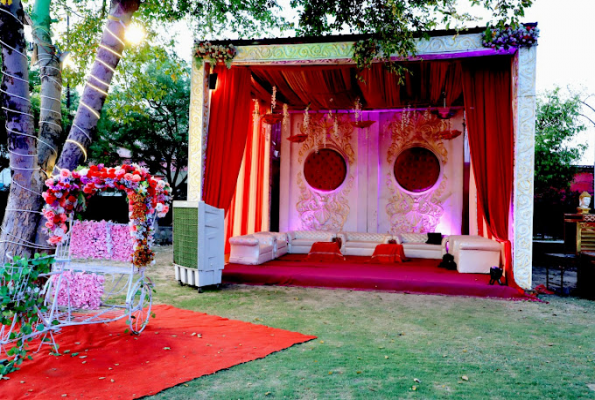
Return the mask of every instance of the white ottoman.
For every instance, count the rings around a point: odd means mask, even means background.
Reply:
[[[500,266],[500,262],[502,246],[499,242],[479,236],[450,236],[448,240],[449,246],[449,251],[454,257],[457,267],[458,272],[463,273],[478,273],[489,274],[492,266]]]

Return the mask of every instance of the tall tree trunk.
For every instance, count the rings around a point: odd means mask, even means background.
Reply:
[[[58,149],[61,145],[62,127],[61,101],[62,83],[61,63],[55,47],[52,43],[51,31],[50,5],[52,0],[36,0],[31,17],[33,24],[33,39],[36,44],[37,57],[40,69],[41,85],[41,100],[39,130],[38,136],[40,139],[38,143],[38,166],[50,175],[58,156]]]
[[[73,169],[86,159],[87,150],[96,133],[97,124],[114,73],[124,49],[124,40],[125,24],[129,23],[132,16],[138,9],[141,0],[113,0],[110,12],[97,53],[85,86],[73,124],[57,164],[59,168]]]
[[[2,100],[2,109],[5,114],[12,179],[9,197],[0,236],[0,257],[4,262],[16,255],[31,255],[34,245],[35,231],[43,202],[41,197],[42,183],[37,162],[36,141],[33,118],[29,98],[28,75],[28,62],[23,27],[24,11],[20,0],[13,0],[10,5],[0,4],[0,39],[2,47],[2,65],[3,77],[1,86]]]
[[[60,56],[52,42],[51,29],[50,5],[53,0],[36,0],[31,15],[33,35],[40,73],[41,83],[41,91],[40,96],[41,100],[37,149],[38,164],[45,177],[50,176],[58,156],[58,150],[64,141],[62,126],[61,98],[62,92],[62,72]],[[45,218],[41,218],[36,229],[36,243],[43,245],[47,243],[48,236],[43,231]]]

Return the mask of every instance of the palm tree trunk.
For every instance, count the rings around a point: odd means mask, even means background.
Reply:
[[[141,0],[113,0],[112,5],[97,53],[96,58],[91,68],[73,124],[57,164],[58,168],[74,169],[87,158],[87,150],[96,133],[97,124],[112,79],[124,48],[124,37],[125,25],[129,23],[132,16],[138,9]]]
[[[38,152],[38,166],[50,175],[58,156],[58,149],[61,145],[62,127],[61,101],[62,87],[62,75],[60,59],[52,42],[51,33],[50,5],[52,0],[36,0],[31,18],[33,22],[33,39],[36,44],[37,57],[40,69],[41,85],[41,98]]]
[[[43,202],[40,193],[42,189],[42,181],[37,163],[37,145],[29,96],[28,77],[28,62],[23,27],[24,11],[20,0],[13,0],[10,5],[0,4],[0,38],[2,49],[2,57],[3,77],[1,86],[2,100],[1,105],[6,117],[6,126],[8,137],[8,148],[10,152],[10,164],[12,175],[9,198],[0,235],[0,259],[6,261],[15,255],[30,255],[34,248],[35,231]]]

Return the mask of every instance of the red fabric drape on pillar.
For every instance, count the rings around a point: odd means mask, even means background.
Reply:
[[[218,75],[217,89],[212,92],[208,139],[204,183],[203,200],[208,204],[228,211],[235,189],[249,128],[251,79],[250,71],[246,68],[233,68],[229,69],[225,66],[216,66],[215,71]]]
[[[519,288],[514,279],[512,264],[511,244],[508,236],[513,184],[513,167],[514,145],[512,98],[511,59],[506,56],[496,58],[465,61],[463,65],[463,87],[471,156],[477,190],[478,214],[478,227],[483,225],[481,219],[485,219],[488,234],[504,244],[505,255],[504,266],[509,285]]]

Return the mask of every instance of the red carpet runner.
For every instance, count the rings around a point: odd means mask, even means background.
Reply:
[[[23,363],[21,370],[9,375],[10,380],[0,382],[0,396],[3,400],[12,399],[131,399],[154,394],[165,389],[204,375],[263,357],[296,344],[311,340],[316,337],[180,309],[170,306],[154,306],[156,318],[151,320],[145,331],[138,338],[125,333],[124,320],[109,324],[100,324],[66,328],[57,338],[61,351],[70,350],[69,354],[58,357],[48,355],[46,349],[34,355],[34,360]]]
[[[233,264],[227,264],[223,272],[223,281],[227,283],[238,283],[260,285],[271,285],[340,288],[362,290],[379,290],[412,293],[485,297],[512,299],[531,299],[509,286],[489,285],[490,274],[464,274],[436,267],[440,261],[436,259],[412,259],[408,262],[391,264],[370,264],[371,257],[347,256],[345,262],[310,262],[305,260],[306,254],[287,254],[275,260],[256,266]]]

